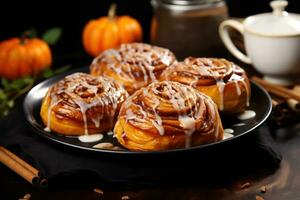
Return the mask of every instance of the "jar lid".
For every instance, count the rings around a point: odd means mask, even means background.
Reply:
[[[160,0],[163,2],[168,4],[177,5],[197,5],[202,4],[213,3],[223,1],[221,0]]]
[[[270,2],[270,6],[274,9],[272,13],[267,13],[251,16],[246,19],[244,23],[246,30],[252,33],[267,36],[289,36],[300,35],[300,14],[289,13],[285,11],[285,8],[288,4],[288,2],[284,0],[277,0]]]
[[[183,12],[193,10],[201,10],[214,7],[220,7],[225,5],[225,4],[224,0],[151,0],[151,3],[154,8],[157,7],[159,7],[174,11],[179,12]]]

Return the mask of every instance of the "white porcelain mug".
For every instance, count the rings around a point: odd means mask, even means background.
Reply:
[[[273,13],[268,13],[251,16],[245,19],[242,23],[236,20],[227,20],[221,23],[219,29],[220,37],[225,45],[232,54],[240,60],[248,64],[252,64],[259,72],[263,74],[265,79],[276,84],[287,85],[293,84],[300,76],[300,15],[296,14],[291,14],[284,11],[284,9],[287,5],[287,1],[272,1],[271,6],[273,9]],[[229,27],[233,28],[240,32],[243,36],[246,50],[246,54],[242,53],[233,43],[229,35],[228,30]]]

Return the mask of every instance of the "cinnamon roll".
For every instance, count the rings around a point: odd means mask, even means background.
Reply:
[[[163,70],[167,67],[172,64],[176,61],[174,54],[167,49],[159,47],[141,43],[132,43],[130,44],[123,44],[117,49],[113,49],[107,50],[94,59],[90,68],[90,72],[94,75],[98,75],[107,76],[112,78],[123,85],[127,91],[131,94],[138,89],[147,85],[152,82],[157,80]]]
[[[175,82],[166,81],[162,82],[155,82],[142,89],[137,91],[125,101],[121,107],[119,117],[114,129],[114,133],[120,144],[131,150],[147,151],[180,148],[204,144],[222,140],[223,136],[223,129],[216,104],[207,96],[199,92],[194,88]]]
[[[43,121],[46,127],[45,130],[48,131],[52,130],[63,135],[78,135],[100,133],[112,130],[121,105],[128,95],[124,88],[122,86],[110,79],[101,77],[95,77],[91,75],[82,73],[76,73],[66,77],[51,87],[44,98],[42,104],[40,114]]]
[[[219,110],[224,114],[232,115],[233,114],[243,112],[249,104],[250,94],[250,82],[244,70],[232,62],[225,59],[209,58],[197,58],[189,57],[182,62],[176,63],[165,70],[161,75],[160,80],[168,80],[180,82],[180,83],[191,86],[211,97],[218,106]]]

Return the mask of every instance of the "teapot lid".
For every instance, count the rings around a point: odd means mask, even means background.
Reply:
[[[246,19],[244,23],[246,30],[252,33],[261,35],[266,36],[291,36],[300,35],[300,14],[289,13],[285,11],[285,8],[288,4],[288,2],[284,0],[276,0],[271,2],[270,1],[270,5],[273,9],[273,13],[267,13],[251,16]]]

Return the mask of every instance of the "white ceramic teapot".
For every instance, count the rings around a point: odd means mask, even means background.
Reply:
[[[232,54],[242,61],[248,64],[252,64],[259,72],[263,74],[265,79],[276,84],[289,85],[300,79],[300,15],[286,12],[285,9],[289,2],[282,0],[278,0],[276,1],[272,1],[270,4],[273,9],[273,13],[264,13],[248,17],[241,23],[235,20],[226,20],[220,24],[219,31],[221,38],[225,45]],[[231,27],[239,31],[243,35],[245,44],[246,52],[247,55],[238,50],[231,40],[228,33],[228,27]]]

